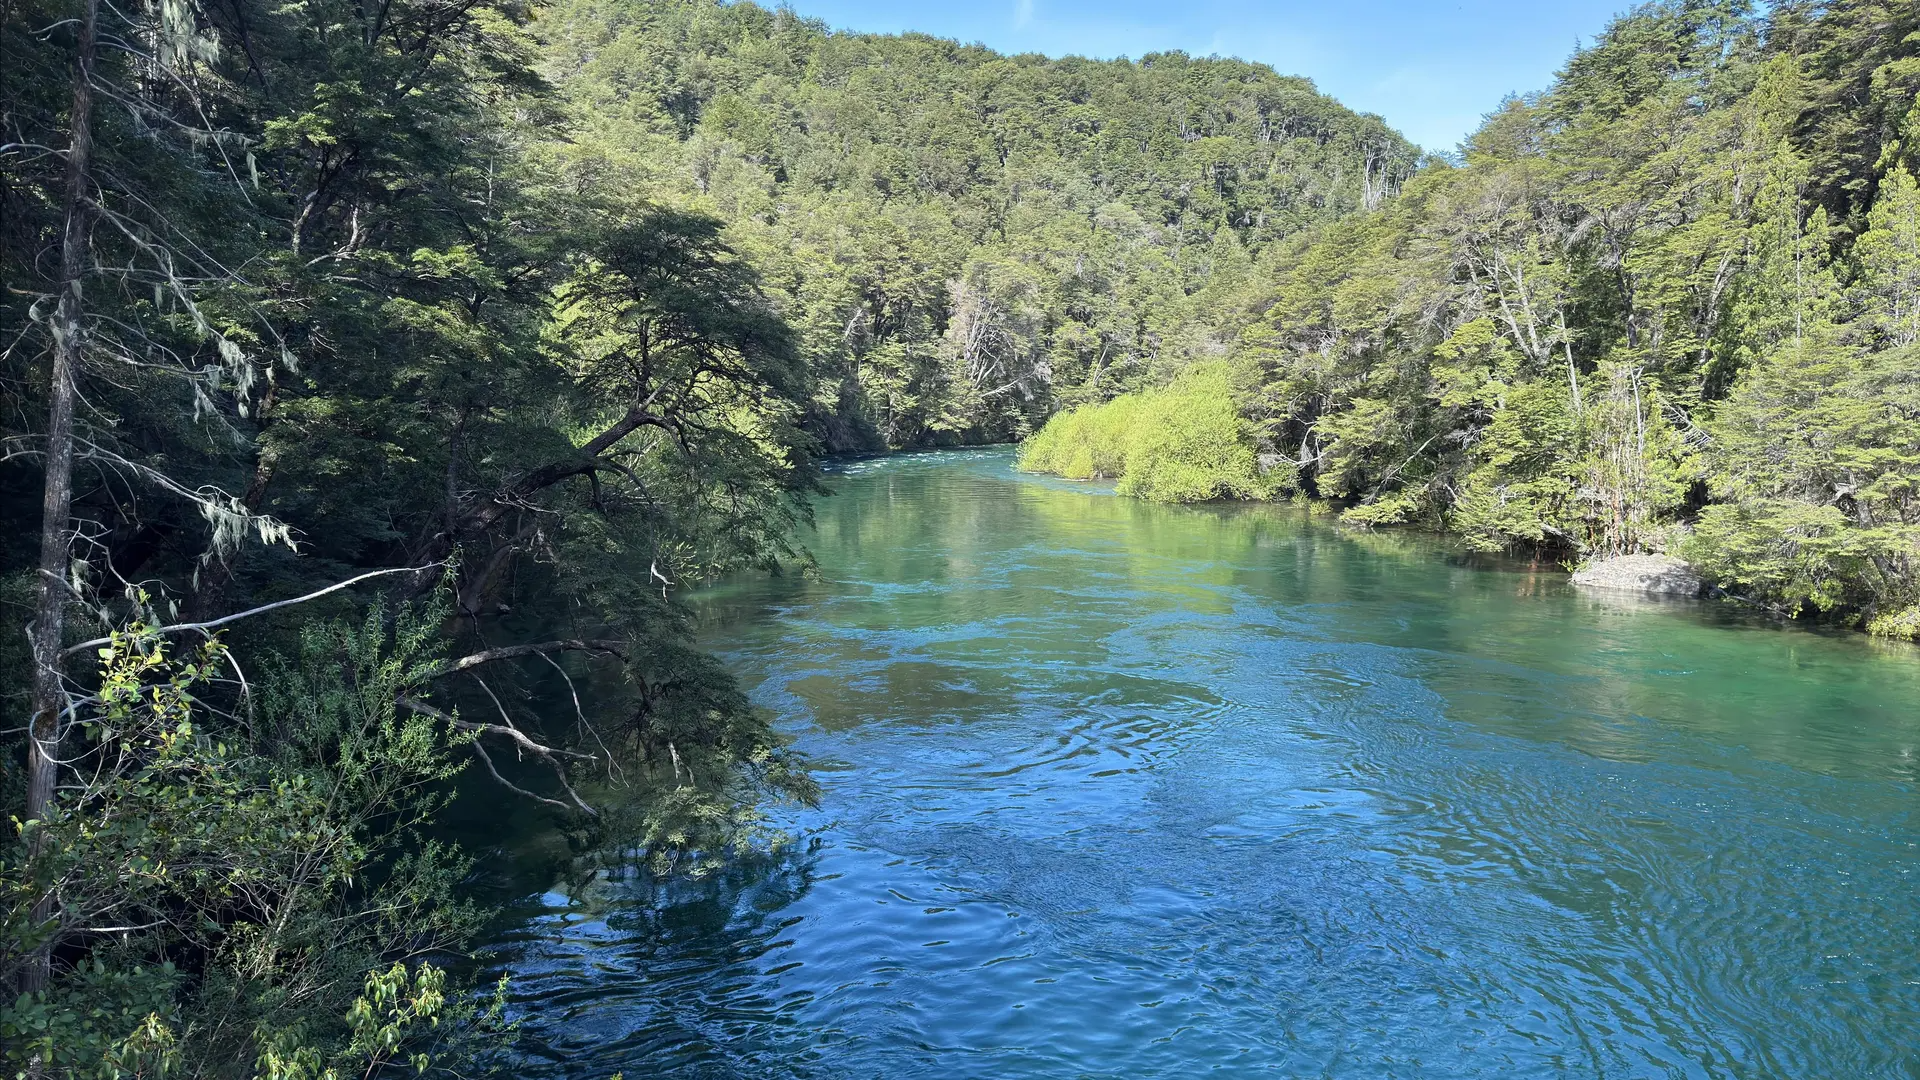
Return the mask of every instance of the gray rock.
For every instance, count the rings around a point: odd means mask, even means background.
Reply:
[[[1573,574],[1572,583],[1584,587],[1630,591],[1659,595],[1693,597],[1701,593],[1703,582],[1697,570],[1679,559],[1663,555],[1625,555],[1596,561],[1585,566]]]

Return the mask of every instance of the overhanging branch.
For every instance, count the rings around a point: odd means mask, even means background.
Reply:
[[[581,798],[567,780],[564,767],[559,759],[563,757],[584,760],[596,760],[595,756],[546,746],[534,741],[517,728],[507,725],[468,721],[407,696],[396,697],[396,703],[415,712],[440,720],[455,729],[474,732],[479,735],[497,735],[509,739],[520,749],[541,758],[552,768],[560,785],[578,808],[590,816],[599,817],[598,812]],[[512,791],[551,805],[567,808],[566,804],[523,789],[506,780],[476,739],[475,749],[495,779]]]
[[[628,646],[626,642],[616,639],[560,639],[552,641],[497,647],[447,661],[435,668],[431,674],[435,677],[461,672],[500,660],[567,651],[577,651],[612,655],[626,659]]]
[[[275,610],[304,603],[379,576],[403,573],[421,573],[443,563],[433,563],[418,567],[392,568],[368,572],[295,598],[274,602],[205,622],[175,624],[156,628],[150,632],[160,635],[169,635],[191,632],[206,632],[248,618]],[[81,642],[65,649],[61,656],[66,656],[111,643],[112,637],[101,637]]]

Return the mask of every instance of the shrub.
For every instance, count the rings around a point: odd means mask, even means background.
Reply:
[[[1051,473],[1075,479],[1116,478],[1118,492],[1161,502],[1193,502],[1224,498],[1259,499],[1272,497],[1279,485],[1261,471],[1249,428],[1235,401],[1225,366],[1205,363],[1186,370],[1166,387],[1123,396],[1101,405],[1079,407],[1054,417],[1022,447],[1018,466],[1026,471]]]

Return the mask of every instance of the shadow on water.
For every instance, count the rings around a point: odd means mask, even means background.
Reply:
[[[1580,593],[1553,566],[1461,556],[1438,536],[1347,532],[1285,506],[1162,507],[1115,497],[1097,486],[1017,476],[1003,449],[849,462],[818,509],[819,579],[736,580],[697,597],[705,638],[821,767],[825,803],[782,822],[813,847],[751,860],[697,883],[632,876],[526,900],[497,942],[529,1032],[523,1076],[1173,1077],[1209,1068],[1229,1075],[1641,1077],[1920,1076],[1920,906],[1914,899],[1920,672],[1913,650],[1764,622],[1725,605]]]
[[[779,953],[792,943],[781,938],[795,920],[782,912],[808,893],[815,857],[804,849],[752,853],[702,878],[665,877],[639,870],[599,877],[579,889],[541,893],[511,906],[487,959],[512,971],[517,1013],[533,1022],[509,1071],[519,1075],[550,1068],[556,1075],[606,1075],[580,1066],[587,1061],[629,1062],[633,1066],[703,1077],[758,1077],[796,1066],[809,1056],[804,1045],[782,1047],[779,1038],[811,995],[773,993],[760,976],[780,974]],[[753,1050],[739,1047],[746,1035],[753,1035]]]

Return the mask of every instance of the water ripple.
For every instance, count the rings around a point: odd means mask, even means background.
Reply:
[[[1703,605],[1619,605],[1582,597],[1530,567],[1464,564],[1431,540],[1346,535],[1284,509],[1158,508],[1009,474],[1005,452],[969,452],[849,465],[812,541],[828,581],[736,583],[704,597],[707,638],[809,752],[823,762],[824,805],[787,823],[813,843],[746,861],[700,882],[632,875],[527,899],[493,945],[525,1023],[519,1074],[580,1077],[1172,1077],[1196,1074],[1344,1077],[1920,1077],[1920,907],[1915,900],[1916,665],[1857,640],[1779,631]]]

